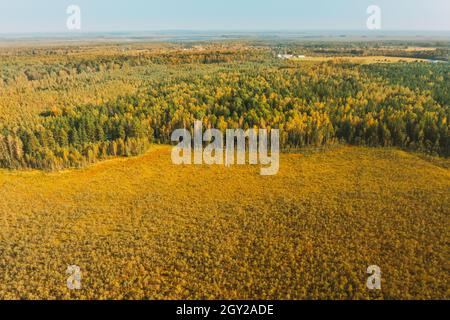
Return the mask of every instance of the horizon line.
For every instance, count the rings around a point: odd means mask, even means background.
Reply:
[[[395,32],[396,33],[402,32],[407,33],[450,33],[450,29],[436,29],[424,30],[416,29],[418,30],[406,29],[384,29],[378,30],[356,29],[213,29],[159,29],[137,30],[85,30],[87,31],[79,30],[55,31],[30,31],[8,32],[0,32],[0,35],[40,35],[44,34],[65,35],[99,34],[128,33],[157,33],[180,32],[211,32],[218,33],[222,32],[241,33],[297,33],[320,32],[360,32],[375,35],[388,32],[389,33]]]

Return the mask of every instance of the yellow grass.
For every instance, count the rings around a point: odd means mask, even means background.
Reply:
[[[409,52],[428,51],[435,51],[438,49],[435,47],[424,47],[412,46],[408,46],[410,47],[400,49],[403,51]],[[399,47],[384,47],[381,49],[385,50],[389,50],[398,51],[399,49]]]
[[[321,153],[282,155],[280,174],[272,177],[259,176],[259,167],[172,166],[169,147],[156,147],[143,157],[107,161],[86,169],[54,173],[0,171],[0,298],[145,298],[149,299],[176,298],[280,299],[351,298],[448,298],[448,224],[450,197],[450,170],[402,151],[348,147],[338,147]],[[374,264],[381,267],[383,279],[381,292],[370,292],[366,289],[367,267]],[[67,265],[79,265],[82,272],[82,290],[72,292],[66,287]]]
[[[427,60],[423,59],[403,57],[399,57],[377,56],[358,56],[352,57],[310,57],[291,59],[297,61],[323,62],[330,61],[343,62],[347,62],[363,64],[384,63],[412,62],[418,62],[416,61],[423,62]]]

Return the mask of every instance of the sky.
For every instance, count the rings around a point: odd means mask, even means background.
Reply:
[[[68,32],[66,21],[69,16],[66,12],[68,5],[78,5],[81,10],[81,32],[140,31],[175,30],[227,30],[231,31],[242,30],[255,31],[284,30],[365,30],[368,17],[366,10],[369,5],[377,5],[381,8],[382,30],[391,31],[450,31],[450,0],[125,0],[0,0],[0,34],[13,33],[48,32]]]

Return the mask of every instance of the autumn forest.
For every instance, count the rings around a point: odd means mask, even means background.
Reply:
[[[88,48],[78,51],[71,48],[20,50],[11,53],[4,50],[2,56],[0,147],[0,166],[4,168],[33,168],[51,170],[82,166],[113,156],[129,156],[143,154],[151,143],[170,143],[170,133],[179,128],[190,128],[195,120],[202,120],[205,128],[275,128],[281,130],[281,144],[284,150],[341,142],[361,146],[384,147],[394,146],[431,155],[450,156],[449,109],[450,100],[448,63],[400,62],[392,64],[364,64],[352,63],[351,56],[360,51],[342,49],[343,59],[317,63],[295,60],[281,60],[276,58],[276,48],[255,48],[241,45],[234,48],[215,46],[195,48]],[[75,97],[76,92],[87,97]],[[30,103],[30,108],[20,108]]]
[[[449,299],[448,259],[450,200],[450,42],[442,40],[302,40],[261,39],[244,40],[168,41],[0,41],[0,299],[246,299],[291,300],[316,299]],[[279,129],[281,153],[277,175],[261,176],[256,166],[176,165],[171,161],[171,134],[177,129],[192,129],[195,121],[202,121],[204,129]],[[382,276],[379,289],[367,287],[368,266],[379,266]],[[72,269],[80,271],[79,287],[73,289],[68,281]]]

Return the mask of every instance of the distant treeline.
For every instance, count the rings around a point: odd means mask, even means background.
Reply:
[[[36,63],[23,63],[23,59],[16,57],[10,61],[8,65],[2,67],[0,80],[3,83],[8,84],[16,80],[20,77],[24,77],[29,81],[37,81],[49,78],[97,72],[104,72],[140,66],[148,66],[153,64],[162,65],[212,64],[238,62],[263,61],[266,55],[264,51],[256,50],[210,50],[206,51],[182,50],[182,49],[163,53],[137,52],[130,54],[125,51],[112,55],[100,55],[94,58],[87,56],[75,56],[72,58],[67,58],[63,56],[55,63],[52,55],[40,56]]]

